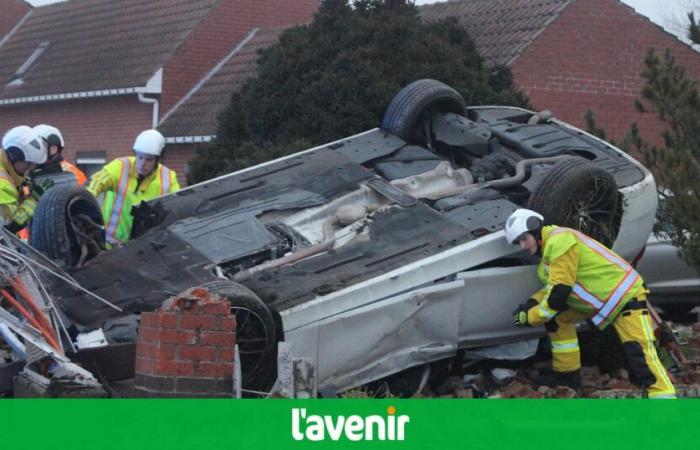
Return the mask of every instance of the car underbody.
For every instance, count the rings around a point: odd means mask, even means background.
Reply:
[[[653,223],[656,206],[655,184],[649,172],[627,155],[607,143],[552,118],[547,112],[535,113],[518,108],[493,106],[465,108],[461,97],[449,87],[432,80],[419,80],[400,92],[387,110],[382,127],[189,187],[144,204],[134,210],[134,229],[128,245],[101,253],[82,265],[65,269],[82,287],[118,306],[121,312],[60,281],[52,282],[51,290],[70,322],[82,330],[94,329],[120,316],[156,310],[168,296],[220,279],[248,287],[273,315],[275,324],[261,323],[266,338],[290,342],[293,356],[312,358],[317,366],[318,386],[346,389],[416,366],[454,356],[458,350],[539,337],[541,330],[520,330],[511,326],[510,311],[539,287],[532,260],[515,247],[507,245],[501,231],[508,216],[517,208],[528,207],[543,212],[546,222],[575,227],[589,233],[631,261],[644,246]],[[257,359],[275,359],[274,351],[260,350]],[[260,387],[250,375],[248,386]],[[78,237],[71,245],[82,246]]]

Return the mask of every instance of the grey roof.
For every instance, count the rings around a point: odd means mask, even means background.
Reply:
[[[239,90],[244,81],[251,77],[256,72],[256,63],[259,51],[277,42],[279,36],[283,28],[255,30],[250,39],[233,48],[228,59],[223,60],[221,66],[180,104],[175,107],[173,111],[164,118],[158,129],[167,137],[196,136],[210,136],[216,134],[217,122],[217,117],[228,105],[232,94]]]
[[[189,34],[220,0],[72,0],[36,8],[28,19],[0,50],[0,99],[144,86],[153,75],[176,50]],[[17,86],[7,86],[15,73],[37,49],[42,42],[49,42],[48,47],[22,79],[23,83]]]
[[[528,45],[555,19],[573,0],[452,0],[447,2],[425,5],[420,8],[421,17],[429,22],[454,17],[466,28],[473,39],[480,53],[489,64],[511,65]]]

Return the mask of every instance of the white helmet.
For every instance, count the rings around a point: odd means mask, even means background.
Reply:
[[[59,147],[59,149],[63,149],[65,145],[63,137],[59,129],[50,125],[45,124],[37,125],[33,128],[35,132],[47,142],[48,146],[54,145]]]
[[[24,125],[13,128],[7,131],[2,140],[2,146],[10,158],[13,162],[24,161],[31,163],[41,164],[45,162],[47,158],[47,146],[44,140],[29,126]]]
[[[150,129],[142,132],[136,137],[133,147],[134,151],[144,154],[153,155],[158,157],[162,156],[162,152],[165,145],[165,139],[161,133],[154,129]]]
[[[516,243],[519,237],[526,232],[531,232],[536,230],[543,225],[543,216],[537,212],[527,209],[521,208],[514,211],[508,218],[504,227],[507,241],[511,245]]]

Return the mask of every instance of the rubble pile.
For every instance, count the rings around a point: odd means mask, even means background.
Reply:
[[[166,300],[160,310],[152,313],[142,313],[136,353],[135,387],[141,397],[185,397],[189,398],[212,397],[230,397],[233,389],[235,330],[236,326],[235,317],[231,314],[229,302],[203,288],[194,288]]]
[[[427,387],[413,397],[426,397],[457,398],[563,398],[646,398],[645,392],[633,383],[627,370],[618,369],[609,374],[603,373],[596,367],[582,367],[581,371],[582,385],[581,389],[575,390],[565,386],[551,387],[536,385],[535,381],[549,363],[538,362],[530,364],[525,363],[516,370],[510,370],[511,377],[502,376],[508,370],[500,368],[485,369],[476,374],[449,377],[443,384],[433,390]],[[689,326],[675,326],[676,331],[681,337],[688,363],[681,371],[671,371],[679,398],[700,398],[700,321]]]

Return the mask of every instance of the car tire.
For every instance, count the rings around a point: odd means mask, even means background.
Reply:
[[[457,91],[441,82],[430,79],[422,79],[413,82],[404,87],[392,100],[386,110],[380,127],[408,142],[425,141],[423,130],[417,129],[425,114],[437,109],[441,112],[448,112],[465,115],[465,100]]]
[[[30,229],[29,244],[60,265],[74,267],[81,264],[97,255],[104,245],[103,221],[101,211],[96,199],[89,191],[77,186],[64,185],[51,188],[42,196],[35,210],[32,220]],[[87,234],[93,242],[88,246],[84,238]]]
[[[620,195],[615,181],[611,174],[595,164],[581,157],[571,157],[557,162],[544,176],[542,180],[530,197],[527,207],[543,215],[545,224],[551,224],[575,228],[609,247],[613,244],[619,230],[621,215],[621,206]]]
[[[244,390],[263,392],[269,392],[277,376],[277,353],[278,327],[271,311],[257,295],[245,287],[235,282],[227,280],[209,282],[203,285],[209,292],[219,295],[230,302],[231,312],[236,318],[236,341],[238,345],[241,363],[241,383]]]

